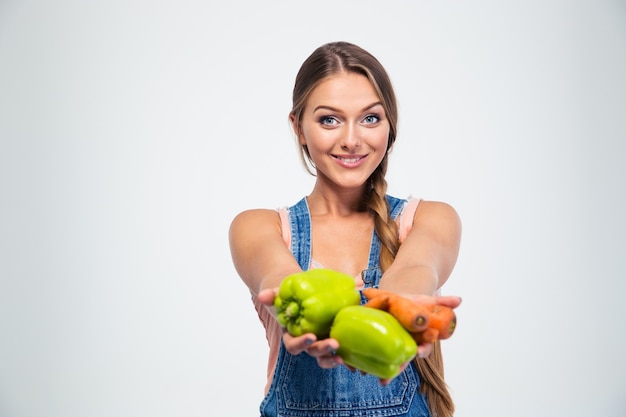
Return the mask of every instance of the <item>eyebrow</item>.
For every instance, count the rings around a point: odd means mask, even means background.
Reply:
[[[334,112],[340,112],[342,111],[338,109],[331,106],[324,105],[320,105],[313,109],[313,112],[317,112],[319,110],[328,110]],[[372,104],[367,106],[361,110],[361,112],[365,112],[377,106],[382,106],[382,102],[376,102]]]

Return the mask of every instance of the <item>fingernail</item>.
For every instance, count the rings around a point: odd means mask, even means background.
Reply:
[[[306,339],[305,343],[307,344],[305,345],[310,345],[314,342],[313,339],[307,338],[309,339]]]
[[[333,348],[329,346],[328,348],[329,352],[333,355],[337,354],[336,353],[335,349],[333,349]]]

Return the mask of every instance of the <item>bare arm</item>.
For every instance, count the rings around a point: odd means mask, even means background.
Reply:
[[[232,258],[237,272],[253,294],[274,314],[273,302],[278,290],[281,281],[289,275],[302,270],[283,240],[280,219],[276,211],[268,210],[248,210],[237,215],[230,225],[229,238]],[[310,333],[298,337],[294,337],[285,332],[283,338],[287,350],[293,354],[298,354],[304,351],[317,358],[319,365],[325,368],[331,368],[341,363],[341,359],[332,354],[338,347],[338,343],[333,339],[325,339],[318,342],[315,335]]]
[[[428,201],[422,201],[417,208],[412,229],[400,248],[393,263],[384,274],[381,280],[380,287],[397,293],[414,295],[418,294],[433,295],[448,279],[456,263],[459,251],[461,235],[461,221],[456,211],[449,205],[445,203]]]
[[[414,218],[413,226],[409,234],[402,244],[393,263],[385,272],[380,282],[380,288],[394,292],[420,303],[429,304],[439,304],[454,308],[458,307],[461,302],[460,297],[450,296],[435,296],[436,292],[448,279],[456,263],[459,251],[461,234],[461,223],[458,215],[452,207],[445,203],[438,202],[422,201],[417,208]],[[433,344],[427,343],[419,346],[419,353],[421,357],[428,356],[433,348]]]
[[[237,272],[253,294],[258,295],[261,290],[278,287],[283,278],[293,273],[301,271],[300,267],[283,240],[279,215],[276,211],[270,210],[258,209],[244,211],[236,216],[232,221],[229,232],[229,239],[232,259]]]

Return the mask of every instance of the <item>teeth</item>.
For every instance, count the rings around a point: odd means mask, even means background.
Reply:
[[[361,159],[359,157],[353,158],[344,158],[340,157],[341,160],[346,162],[351,163],[357,162],[357,161]]]

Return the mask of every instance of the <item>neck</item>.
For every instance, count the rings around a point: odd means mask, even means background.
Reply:
[[[346,216],[358,212],[363,212],[363,189],[353,190],[340,190],[324,188],[316,184],[312,192],[307,198],[307,200],[311,214],[320,215],[327,215]]]

